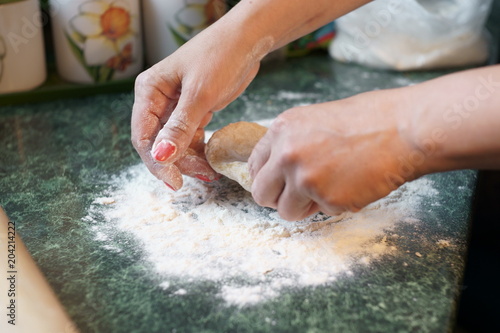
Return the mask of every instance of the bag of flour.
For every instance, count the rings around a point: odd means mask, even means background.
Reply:
[[[376,68],[400,70],[416,70],[474,65],[484,63],[488,57],[488,40],[484,25],[490,11],[492,0],[376,0],[336,20],[337,35],[329,48],[330,54],[336,61],[353,62]]]

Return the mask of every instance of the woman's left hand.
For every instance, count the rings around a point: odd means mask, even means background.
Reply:
[[[271,126],[267,133],[255,147],[249,160],[250,173],[254,180],[252,190],[253,197],[258,204],[277,209],[281,217],[288,220],[299,220],[319,211],[332,215],[336,215],[346,210],[355,211],[384,196],[410,179],[401,174],[401,164],[398,158],[407,154],[412,149],[401,134],[404,129],[395,110],[383,100],[392,91],[378,91],[359,95],[343,100],[290,109],[279,116]]]

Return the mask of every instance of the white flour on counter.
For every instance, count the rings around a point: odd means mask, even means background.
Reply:
[[[288,222],[280,219],[275,211],[257,206],[250,194],[228,179],[209,184],[190,178],[184,178],[184,187],[177,192],[173,192],[151,175],[142,164],[130,168],[113,180],[105,197],[96,199],[91,206],[87,218],[97,238],[106,249],[120,251],[120,244],[110,244],[110,233],[117,230],[130,232],[142,245],[146,254],[144,259],[150,262],[163,280],[161,286],[166,289],[174,287],[171,281],[187,281],[182,286],[182,292],[173,290],[173,295],[189,295],[189,283],[202,280],[214,281],[220,286],[219,295],[230,305],[247,306],[278,296],[283,289],[327,284],[342,276],[351,278],[353,264],[368,265],[372,260],[397,249],[387,244],[385,233],[399,223],[419,223],[414,215],[423,197],[437,194],[430,180],[424,178],[404,185],[397,191],[357,213],[347,213],[338,217],[330,217],[320,214],[299,222]]]

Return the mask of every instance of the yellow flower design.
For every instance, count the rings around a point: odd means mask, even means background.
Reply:
[[[179,44],[182,44],[207,27],[221,17],[226,12],[226,5],[224,0],[184,0],[185,4],[183,8],[178,11],[175,16],[176,25],[170,27]]]
[[[0,80],[1,80],[3,72],[3,58],[5,57],[6,53],[6,48],[3,37],[0,34]]]
[[[116,70],[125,70],[133,61],[134,52],[138,51],[134,46],[137,35],[138,27],[138,18],[130,13],[130,7],[128,2],[121,0],[117,1],[101,0],[93,0],[81,4],[79,8],[79,14],[72,18],[70,21],[68,32],[70,37],[79,47],[83,51],[83,55],[86,65],[91,66],[95,66],[104,65]]]

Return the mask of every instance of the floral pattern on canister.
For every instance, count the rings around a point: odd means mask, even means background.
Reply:
[[[2,80],[3,72],[3,60],[6,55],[6,46],[3,38],[0,34],[0,81]]]
[[[139,46],[138,40],[139,22],[138,13],[131,13],[129,1],[92,0],[81,4],[78,9],[79,13],[70,19],[67,30],[67,39],[75,56],[95,82],[105,82],[111,80],[115,71],[125,71],[135,60],[134,56]]]
[[[169,22],[168,26],[176,42],[179,46],[183,44],[198,33],[224,15],[226,11],[226,5],[225,0],[184,0],[184,6],[178,11],[174,17],[174,22]]]

